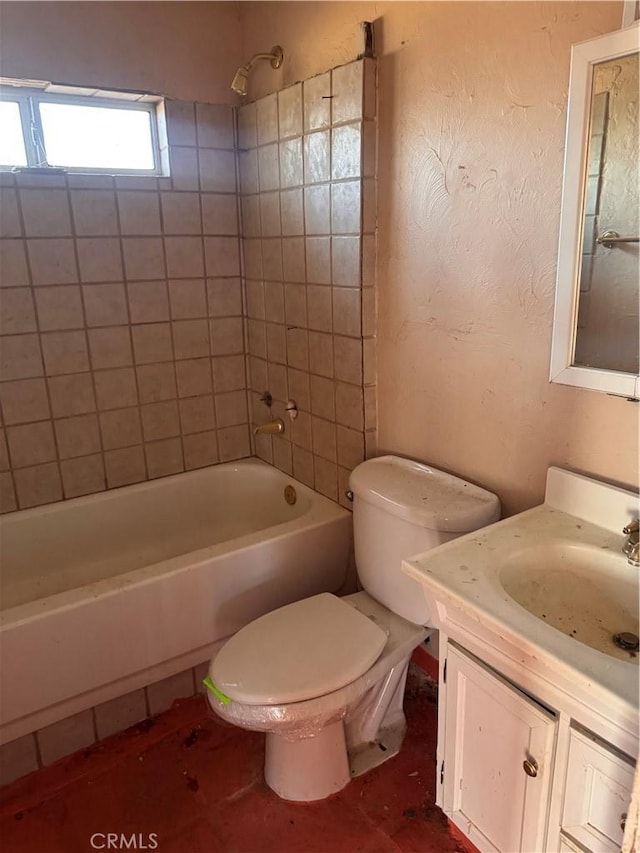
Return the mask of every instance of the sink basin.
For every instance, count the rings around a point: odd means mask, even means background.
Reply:
[[[616,646],[614,635],[640,635],[638,612],[640,570],[629,565],[622,551],[625,539],[621,529],[640,513],[639,500],[636,493],[571,472],[550,468],[544,504],[458,538],[404,561],[403,570],[421,584],[433,626],[483,659],[489,648],[499,661],[511,661],[518,684],[528,672],[544,678],[591,709],[610,716],[615,710],[618,719],[635,731],[637,727],[640,672],[638,652]]]
[[[612,657],[625,660],[639,660],[637,651],[620,648],[614,643],[613,636],[625,632],[638,635],[640,631],[638,613],[639,571],[628,565],[623,554],[614,552],[607,548],[587,547],[565,541],[539,544],[511,552],[498,572],[499,581],[507,594],[522,607],[542,621],[572,638]]]

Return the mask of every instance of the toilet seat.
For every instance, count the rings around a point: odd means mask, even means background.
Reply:
[[[387,633],[366,616],[335,595],[323,593],[275,610],[244,627],[225,644],[212,663],[211,674],[216,686],[236,702],[252,705],[272,705],[304,701],[335,691],[357,679],[367,671],[380,656],[387,642]]]

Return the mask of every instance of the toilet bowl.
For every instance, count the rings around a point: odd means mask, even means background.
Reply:
[[[322,608],[322,616],[327,616],[335,606],[352,610],[355,619],[368,621],[374,630],[367,646],[364,636],[359,649],[344,646],[339,657],[330,652],[325,659],[306,661],[310,697],[291,702],[278,701],[278,688],[286,697],[299,683],[295,676],[289,680],[285,678],[268,694],[271,701],[264,703],[257,701],[265,696],[261,687],[254,688],[250,672],[240,671],[235,648],[228,643],[211,663],[209,674],[214,683],[228,691],[235,692],[226,673],[234,672],[233,681],[241,685],[242,701],[225,702],[211,693],[208,701],[219,716],[238,727],[266,732],[265,781],[278,795],[287,800],[310,801],[321,799],[342,789],[352,778],[378,765],[400,750],[406,727],[403,705],[404,686],[411,654],[428,633],[426,629],[406,621],[362,591],[343,598],[324,593],[303,602],[310,605],[330,605]],[[250,665],[257,672],[286,665],[287,661],[257,645]],[[335,622],[309,624],[318,642],[314,649],[322,649],[336,640]],[[267,631],[272,617],[282,617],[284,631],[294,603],[251,623],[251,627]],[[302,664],[305,650],[293,630],[289,643],[281,646],[284,659],[293,648],[300,651]],[[335,668],[328,680],[322,667],[332,659]],[[374,659],[366,666],[360,652]],[[321,686],[329,683],[335,688],[324,692]],[[363,670],[352,678],[357,668]]]
[[[322,799],[342,789],[351,779],[389,759],[400,750],[406,727],[403,705],[404,689],[411,653],[428,634],[429,615],[420,585],[400,571],[401,560],[498,519],[500,510],[496,496],[476,486],[425,465],[389,455],[363,463],[353,471],[349,482],[354,495],[354,539],[356,564],[363,591],[342,598],[326,593],[284,606],[250,623],[233,636],[210,662],[209,677],[217,691],[206,693],[211,707],[220,717],[242,728],[266,732],[265,781],[283,799],[306,802]]]

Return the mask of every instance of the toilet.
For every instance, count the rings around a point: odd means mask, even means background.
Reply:
[[[395,456],[384,456],[361,463],[351,474],[355,559],[362,591],[341,598],[326,592],[285,606],[254,620],[229,639],[210,663],[209,677],[217,692],[207,691],[208,703],[218,716],[239,727],[266,732],[265,781],[283,799],[301,802],[320,800],[342,789],[350,780],[398,753],[407,727],[402,704],[410,655],[428,634],[429,612],[419,583],[402,572],[401,561],[499,519],[499,499],[490,492],[434,468]]]

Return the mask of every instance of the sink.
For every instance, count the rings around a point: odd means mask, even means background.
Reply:
[[[571,638],[614,658],[638,661],[638,651],[621,648],[614,643],[614,636],[624,633],[638,635],[640,631],[638,613],[639,571],[628,565],[623,554],[614,552],[606,547],[597,548],[566,541],[539,544],[511,552],[498,572],[499,581],[507,594],[522,607],[542,621]]]
[[[640,570],[629,565],[622,551],[625,539],[621,529],[639,514],[638,494],[568,471],[550,468],[544,504],[465,535],[402,562],[402,570],[419,582],[429,609],[431,624],[464,647],[482,656],[488,648],[503,661],[511,660],[520,683],[526,672],[542,675],[557,689],[578,698],[588,708],[598,708],[598,713],[613,714],[632,728],[637,725],[640,671],[638,651],[616,646],[614,636],[626,641],[640,634],[638,612]]]

